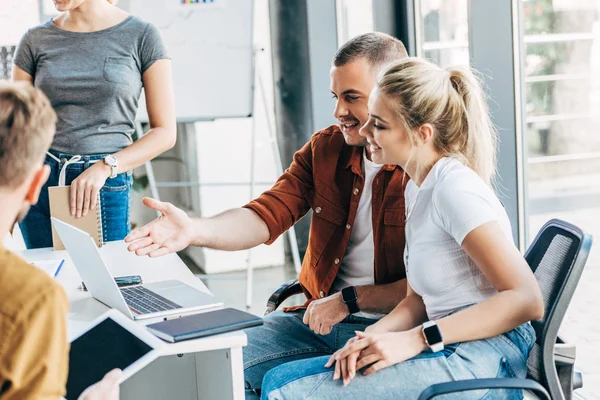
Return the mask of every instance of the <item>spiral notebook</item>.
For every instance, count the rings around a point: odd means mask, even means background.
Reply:
[[[71,215],[70,208],[70,186],[57,186],[53,187],[49,187],[49,192],[50,212],[51,216],[80,229],[91,235],[99,248],[103,243],[103,236],[101,207],[100,198],[98,198],[97,205],[95,210],[90,210],[87,215],[77,218]],[[52,232],[53,246],[55,250],[64,250],[65,248],[54,226],[52,226]]]

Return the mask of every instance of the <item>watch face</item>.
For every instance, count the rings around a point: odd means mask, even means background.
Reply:
[[[111,155],[109,155],[105,157],[105,160],[106,164],[111,165],[115,165],[117,164],[117,160],[115,156]]]
[[[427,339],[428,344],[431,345],[441,342],[442,342],[443,338],[442,337],[441,332],[437,325],[431,325],[433,326],[425,327],[423,331]]]
[[[348,302],[357,300],[357,296],[356,289],[353,287],[348,287],[343,289],[342,290],[342,298],[344,302]]]

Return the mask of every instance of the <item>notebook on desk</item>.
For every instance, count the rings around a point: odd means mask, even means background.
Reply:
[[[224,309],[202,313],[169,320],[163,321],[155,324],[147,325],[147,329],[159,338],[172,343],[186,340],[204,337],[261,325],[263,324],[262,318],[256,316],[233,308],[226,308]]]
[[[31,262],[31,264],[44,271],[51,277],[57,277],[61,269],[64,264],[64,259],[59,260],[47,260],[35,261]]]
[[[101,210],[100,198],[98,198],[97,205],[95,210],[90,210],[87,215],[77,218],[71,215],[70,208],[70,186],[57,186],[53,187],[49,187],[49,191],[50,212],[51,216],[68,224],[76,227],[86,232],[93,238],[97,246],[101,248],[103,241],[102,217]],[[53,224],[52,227],[52,232],[53,246],[55,250],[64,250],[65,248]]]

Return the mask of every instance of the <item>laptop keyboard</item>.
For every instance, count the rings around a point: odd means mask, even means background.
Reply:
[[[141,314],[146,314],[182,308],[181,306],[149,290],[142,286],[134,286],[127,288],[121,288],[120,290],[128,306],[135,311]]]

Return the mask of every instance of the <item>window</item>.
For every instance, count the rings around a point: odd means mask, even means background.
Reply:
[[[422,0],[416,2],[417,28],[417,54],[430,60],[443,67],[454,65],[469,64],[468,17],[468,0]]]
[[[525,204],[527,239],[528,244],[544,223],[552,218],[559,218],[575,224],[596,237],[600,237],[600,152],[600,116],[597,111],[600,104],[600,0],[521,0],[521,11],[523,18],[524,88],[526,104],[524,139],[525,143]],[[600,277],[600,252],[592,250],[582,277],[560,332],[577,345],[577,369],[583,373],[586,384],[578,393],[584,398],[594,398],[600,390],[600,368],[597,363],[599,336],[589,329],[597,314],[596,290]]]
[[[336,0],[336,4],[338,39],[338,45],[341,45],[350,39],[361,34],[373,31],[373,0]]]
[[[578,1],[522,0],[524,31],[526,114],[526,183],[527,193],[526,208],[530,241],[545,221],[552,217],[559,217],[574,223],[591,233],[600,232],[600,137],[600,117],[596,111],[600,103],[600,0]]]

